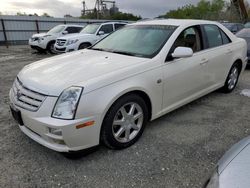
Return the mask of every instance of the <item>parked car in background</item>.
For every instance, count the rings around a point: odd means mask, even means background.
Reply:
[[[222,23],[222,25],[223,25],[233,33],[235,34],[236,33],[245,27],[244,26],[244,25],[240,23]]]
[[[250,22],[248,22],[243,26],[246,28],[250,28]]]
[[[109,22],[107,23],[100,23],[90,24],[85,27],[79,34],[73,34],[57,38],[55,46],[55,50],[60,53],[65,52],[69,52],[77,50],[86,48],[93,45],[95,43],[105,37],[112,32],[126,25],[126,23],[118,22]]]
[[[243,29],[237,33],[236,34],[237,37],[245,39],[247,43],[247,51],[248,61],[248,65],[250,65],[250,28],[245,28]]]
[[[211,92],[220,88],[227,93],[232,92],[236,86],[240,75],[245,69],[247,59],[246,55],[247,47],[245,40],[238,38],[222,25],[214,21],[164,19],[133,23],[114,32],[91,47],[87,49],[42,60],[24,67],[18,74],[10,91],[10,104],[13,117],[17,120],[19,127],[24,133],[37,142],[53,150],[61,152],[68,152],[80,150],[92,147],[102,143],[111,149],[120,149],[128,147],[135,143],[141,136],[147,122],[155,119]],[[100,32],[97,28],[94,33]]]
[[[249,172],[250,166],[250,137],[247,137],[233,146],[230,150],[226,152],[224,156],[220,159],[218,163],[214,173],[208,181],[204,188],[249,188],[250,186],[250,170]]]
[[[32,35],[32,36],[29,40],[29,44],[33,50],[34,48],[40,52],[49,51],[47,52],[53,53],[54,49],[54,45],[57,37],[58,37],[69,34],[75,33],[79,33],[84,27],[85,26],[75,25],[58,25],[53,28],[46,33],[41,33]]]

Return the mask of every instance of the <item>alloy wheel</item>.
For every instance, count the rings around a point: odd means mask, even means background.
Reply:
[[[126,143],[134,139],[140,131],[141,127],[142,128],[144,116],[143,118],[143,111],[141,107],[136,103],[135,102],[131,102],[124,105],[118,110],[114,118],[112,126],[112,132],[114,137],[118,142],[122,143]]]

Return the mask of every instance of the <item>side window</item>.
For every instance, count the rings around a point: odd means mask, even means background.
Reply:
[[[222,38],[223,44],[227,44],[232,42],[231,41],[227,35],[220,29],[221,34]]]
[[[84,27],[75,27],[75,33],[79,33],[83,28]]]
[[[67,31],[69,32],[67,33],[76,33],[77,31],[76,27],[68,27],[64,30]]]
[[[192,48],[192,49],[194,53],[199,51],[202,50],[201,41],[201,36],[198,27],[192,27],[185,29],[178,37],[172,47],[170,51],[170,53],[173,53],[174,49],[178,47],[187,47]]]
[[[102,26],[101,27],[99,31],[103,31],[105,35],[106,34],[113,32],[113,25],[111,24],[107,24]]]
[[[204,28],[205,33],[206,33],[208,45],[208,48],[212,48],[214,47],[221,46],[223,43],[219,28],[215,25],[205,25]]]
[[[114,24],[115,28],[115,30],[116,30],[126,25],[124,24]]]

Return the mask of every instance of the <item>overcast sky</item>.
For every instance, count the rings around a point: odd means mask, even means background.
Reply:
[[[82,0],[0,0],[0,12],[3,14],[16,14],[16,12],[25,12],[29,14],[33,14],[36,13],[40,15],[45,12],[54,17],[62,17],[66,14],[69,14],[73,16],[80,16],[81,11],[82,7]],[[117,6],[119,7],[120,11],[125,12],[132,13],[136,15],[140,15],[144,18],[152,18],[163,14],[172,9],[175,9],[182,6],[189,4],[195,4],[200,0],[116,0]],[[95,0],[85,0],[86,4],[89,9],[94,7]]]

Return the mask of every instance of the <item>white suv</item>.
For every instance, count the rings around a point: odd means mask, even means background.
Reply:
[[[93,45],[95,43],[106,36],[110,33],[126,25],[126,23],[116,22],[108,22],[110,23],[105,23],[101,24],[101,23],[90,24],[85,27],[81,32],[77,34],[73,34],[57,38],[55,46],[55,51],[59,53],[62,52],[69,52],[77,50],[86,48]]]
[[[56,40],[56,38],[61,36],[74,33],[78,33],[82,30],[84,26],[76,25],[58,25],[53,28],[46,33],[41,33],[32,35],[32,36],[29,40],[29,44],[33,50],[34,49],[35,49],[40,52],[46,51],[46,50],[50,52],[51,53],[53,53],[54,44]]]

